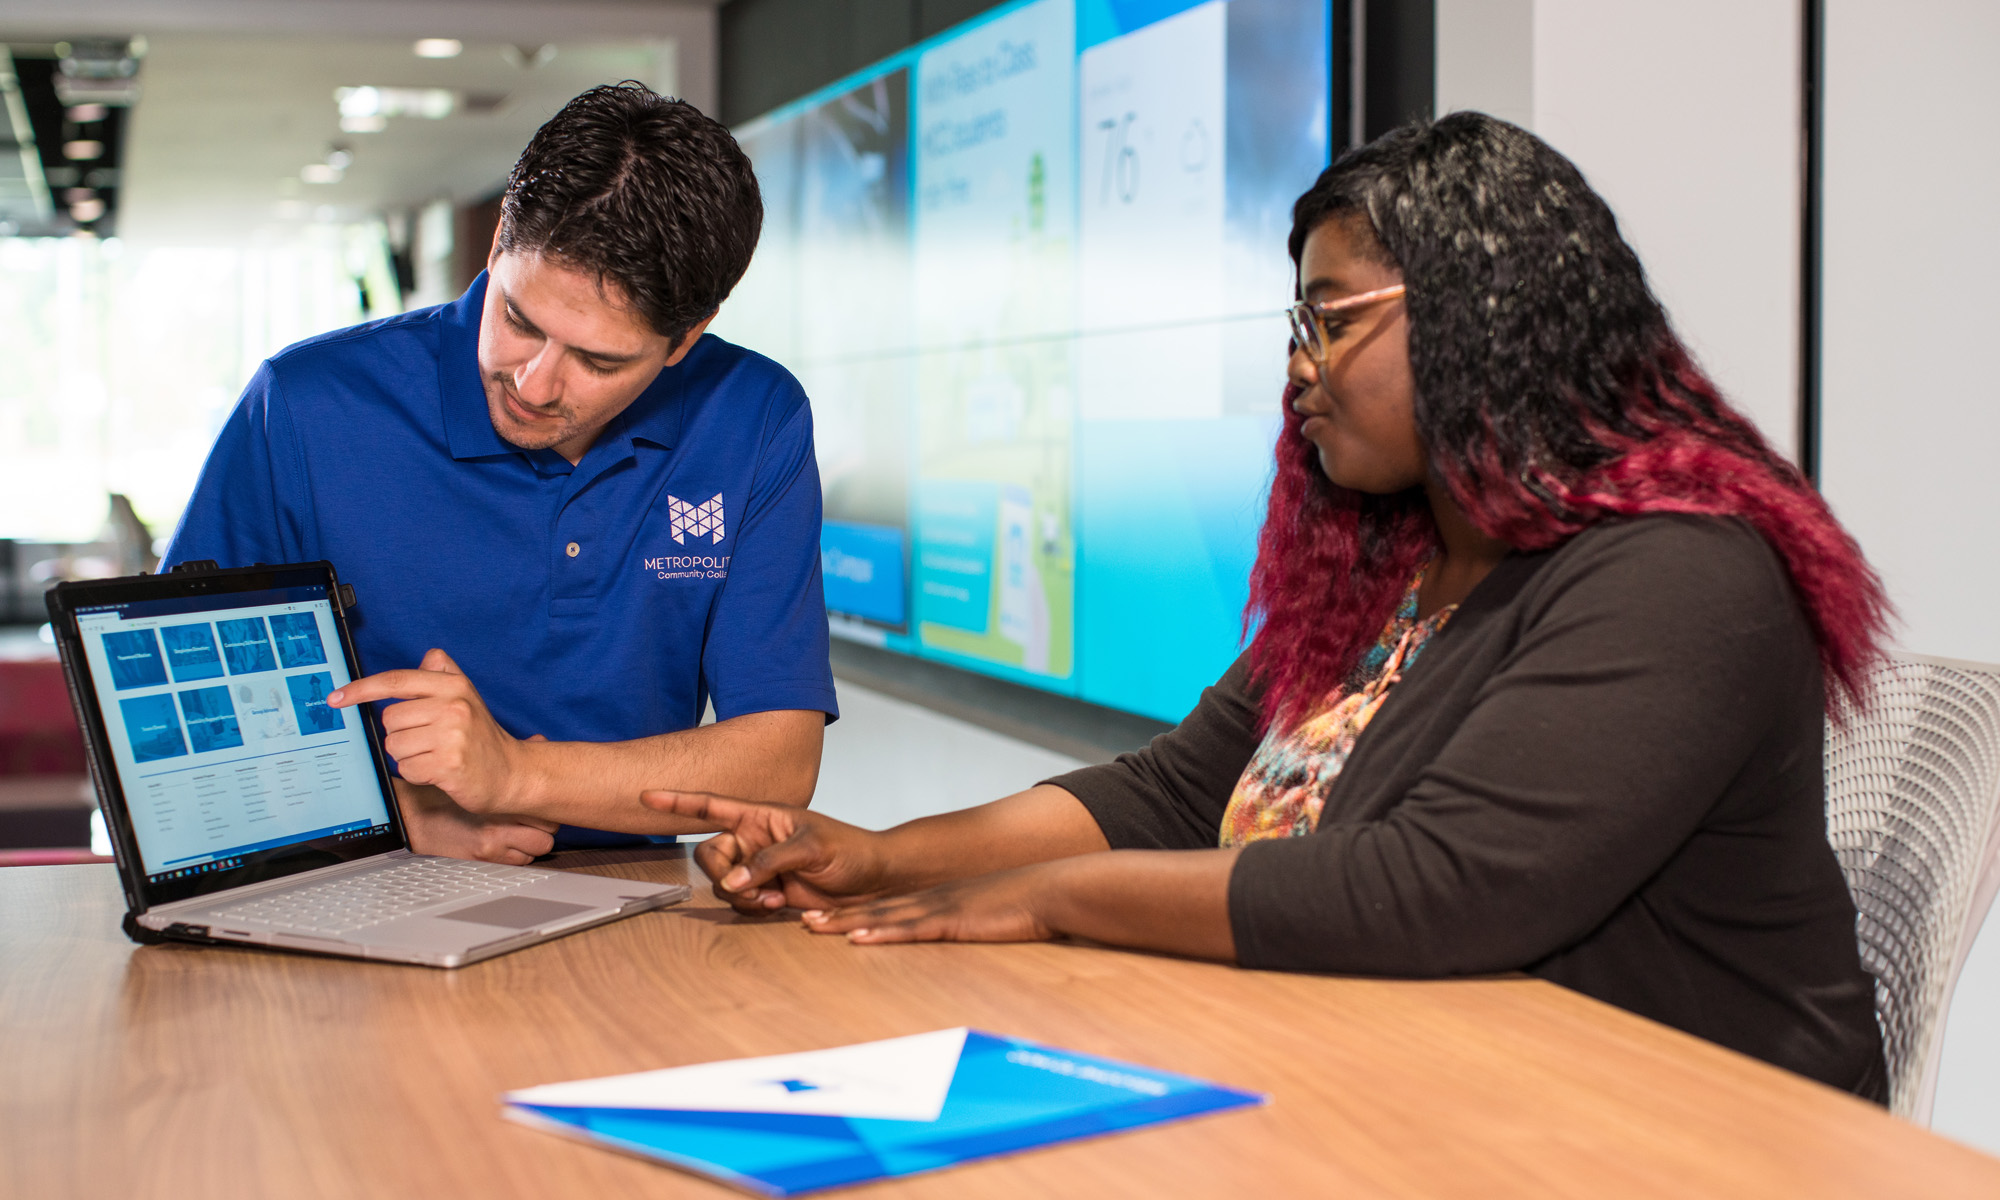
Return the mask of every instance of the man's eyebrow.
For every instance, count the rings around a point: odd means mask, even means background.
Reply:
[[[511,319],[529,333],[545,337],[540,329],[523,313],[510,296],[503,289],[501,293],[504,307]]]
[[[528,333],[546,339],[547,335],[526,316],[503,289],[501,293],[505,309],[511,318]],[[620,354],[590,350],[572,345],[572,350],[580,356],[604,363],[617,364],[629,363],[640,358],[641,354]]]
[[[642,356],[638,354],[621,355],[608,352],[586,350],[579,347],[571,347],[580,356],[608,364],[621,364],[635,361]]]

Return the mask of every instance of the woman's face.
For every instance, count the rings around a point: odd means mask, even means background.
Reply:
[[[1407,312],[1403,298],[1392,296],[1341,315],[1326,331],[1324,363],[1315,363],[1302,348],[1294,351],[1288,365],[1288,376],[1298,390],[1291,406],[1306,418],[1300,433],[1317,447],[1321,469],[1336,485],[1371,494],[1393,494],[1426,482],[1429,458],[1414,422],[1414,380],[1409,360]],[[1337,219],[1321,224],[1305,240],[1299,265],[1303,299],[1312,302],[1330,301],[1402,283],[1402,272],[1360,252],[1370,236],[1364,221]]]

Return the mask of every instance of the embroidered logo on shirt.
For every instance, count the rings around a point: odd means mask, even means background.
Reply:
[[[725,537],[723,496],[719,493],[701,504],[691,504],[671,495],[667,496],[669,511],[669,532],[676,544],[685,544],[685,536],[712,535],[712,544],[718,543]]]

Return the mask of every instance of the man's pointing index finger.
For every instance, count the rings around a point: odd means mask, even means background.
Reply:
[[[331,693],[326,701],[329,706],[343,708],[377,700],[403,700],[433,697],[457,691],[462,685],[463,677],[430,670],[416,669],[402,669],[382,672],[354,681]]]

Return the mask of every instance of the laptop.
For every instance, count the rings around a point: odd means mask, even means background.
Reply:
[[[688,887],[420,855],[408,846],[376,720],[358,708],[332,709],[326,695],[362,674],[347,624],[354,597],[327,562],[220,570],[204,562],[165,574],[60,584],[47,594],[48,607],[127,902],[124,930],[135,940],[235,943],[453,968],[687,898]]]

